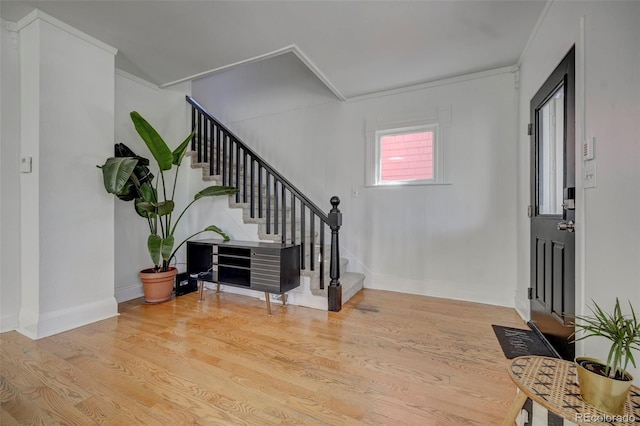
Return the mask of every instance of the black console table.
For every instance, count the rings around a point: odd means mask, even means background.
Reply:
[[[244,241],[230,241],[224,242],[220,240],[208,239],[204,240],[188,241],[187,246],[187,271],[191,280],[197,280],[199,288],[199,300],[203,299],[204,281],[216,283],[218,293],[221,284],[265,292],[268,313],[271,314],[270,293],[282,294],[282,303],[286,306],[286,292],[299,286],[300,282],[300,245]]]

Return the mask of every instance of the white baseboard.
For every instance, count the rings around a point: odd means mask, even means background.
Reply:
[[[16,314],[4,315],[0,318],[0,333],[2,333],[15,330],[18,326],[18,317],[17,312]]]
[[[118,304],[127,301],[138,298],[143,296],[143,291],[142,284],[138,282],[138,283],[133,284],[126,286],[119,287],[115,289],[115,298]]]
[[[517,312],[520,316],[525,322],[529,321],[530,317],[530,309],[529,304],[527,299],[526,303],[516,296],[515,301],[515,308]]]
[[[367,288],[434,297],[473,302],[514,308],[514,300],[512,297],[513,291],[505,285],[500,291],[495,290],[501,286],[494,286],[494,288],[488,288],[472,283],[461,283],[435,280],[427,281],[381,274],[369,273],[366,274]]]
[[[102,320],[118,315],[117,307],[117,303],[114,297],[109,297],[99,301],[52,312],[40,314],[21,310],[20,315],[20,323],[17,329],[18,332],[34,340],[46,337]]]

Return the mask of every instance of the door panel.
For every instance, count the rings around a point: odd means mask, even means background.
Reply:
[[[570,320],[575,311],[575,235],[573,231],[575,213],[573,199],[575,191],[575,79],[574,50],[573,47],[531,100],[531,201],[532,206],[531,229],[531,283],[533,287],[531,303],[531,325],[543,334],[560,355],[566,359],[573,359],[575,351],[568,338],[574,330]]]
[[[545,252],[546,246],[546,241],[543,239],[537,239],[535,264],[536,270],[536,277],[535,281],[536,285],[535,297],[534,300],[537,300],[544,304],[546,303],[545,285],[545,269],[546,261],[545,263],[546,256]]]
[[[553,292],[551,306],[552,304],[552,313],[557,320],[564,322],[563,315],[566,311],[565,310],[564,296],[565,288],[565,245],[560,243],[554,243],[553,246],[552,269],[552,283],[556,284],[551,286]]]

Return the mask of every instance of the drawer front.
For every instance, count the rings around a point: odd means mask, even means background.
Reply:
[[[280,290],[280,260],[279,252],[275,252],[271,250],[252,250],[251,267],[251,287],[257,290],[279,292]]]
[[[271,273],[275,275],[279,276],[280,272],[280,267],[281,261],[280,256],[276,256],[260,254],[254,254],[251,259],[251,269],[257,271],[262,271]]]
[[[280,279],[279,275],[265,274],[256,271],[252,271],[251,276],[251,288],[256,290],[272,292],[279,293],[281,288]]]

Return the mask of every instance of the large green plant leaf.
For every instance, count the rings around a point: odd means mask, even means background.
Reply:
[[[194,135],[196,131],[195,130],[172,152],[173,158],[173,164],[177,166],[181,166],[181,162],[184,157],[190,142]]]
[[[157,204],[157,214],[160,216],[165,216],[173,212],[175,205],[173,201],[171,200],[166,200],[168,201],[164,201]]]
[[[226,195],[231,195],[237,193],[238,189],[233,187],[225,186],[211,186],[206,188],[195,194],[194,199],[197,200],[203,197],[215,196]]]
[[[173,201],[169,200],[164,202],[156,203],[152,203],[144,201],[138,202],[136,205],[136,209],[142,211],[160,216],[165,216],[172,213],[175,205]]]
[[[161,241],[161,253],[163,260],[168,261],[169,261],[170,257],[171,257],[174,244],[174,235],[170,235]]]
[[[116,196],[123,201],[130,201],[139,198],[139,186],[153,181],[154,176],[148,167],[149,163],[148,159],[139,156],[123,143],[116,143],[114,146],[115,157],[128,157],[137,159],[138,161],[133,170],[133,174]],[[134,182],[134,175],[138,182]]]
[[[122,143],[116,143],[114,146],[114,151],[115,157],[134,157],[138,159],[140,165],[145,166],[149,166],[149,159],[139,156],[134,152],[126,145]]]
[[[230,237],[223,231],[218,227],[214,225],[210,225],[203,230],[205,231],[209,231],[214,232],[218,234],[223,237],[224,241],[229,241],[230,239]]]
[[[159,265],[160,263],[162,240],[162,238],[155,234],[151,234],[148,238],[147,245],[149,254],[154,265]]]
[[[120,158],[112,157],[107,159],[104,165],[100,166],[103,174],[103,181],[106,191],[113,194],[119,194],[128,182],[138,161],[136,158]]]
[[[153,218],[155,215],[154,211],[148,211],[143,209],[140,205],[142,203],[146,203],[148,205],[156,202],[157,196],[155,189],[147,182],[141,185],[139,189],[140,197],[135,199],[134,205],[136,211],[139,216],[146,218]]]
[[[136,111],[132,111],[130,115],[136,130],[147,146],[155,159],[159,167],[162,171],[171,169],[173,162],[173,155],[166,143],[154,128]]]
[[[174,237],[171,235],[163,239],[159,235],[155,234],[150,234],[147,243],[148,251],[153,263],[157,266],[164,262],[168,262],[171,258],[174,244]]]

